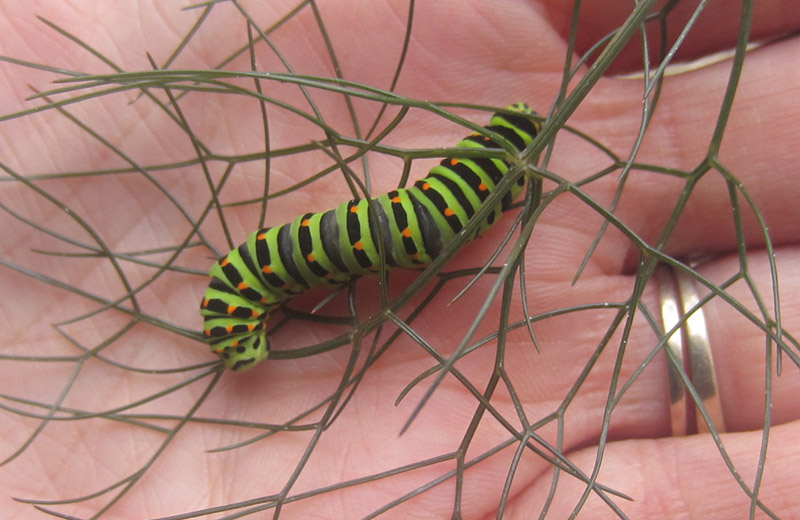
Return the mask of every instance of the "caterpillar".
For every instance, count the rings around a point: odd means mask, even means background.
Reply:
[[[270,343],[266,336],[266,320],[282,303],[313,286],[342,284],[357,276],[377,272],[380,264],[380,251],[378,241],[382,240],[385,266],[405,268],[422,268],[436,258],[465,225],[510,167],[509,161],[502,159],[449,157],[430,170],[428,176],[408,188],[396,189],[372,199],[351,200],[325,212],[304,214],[281,226],[260,229],[250,234],[244,243],[219,260],[210,270],[211,279],[201,304],[201,315],[204,320],[204,339],[214,353],[220,356],[227,368],[236,371],[248,370],[269,356]],[[542,126],[532,118],[533,111],[524,103],[516,103],[494,114],[486,127],[487,133],[470,135],[458,143],[459,148],[502,148],[495,139],[499,136],[520,151],[532,141]],[[522,176],[479,228],[478,236],[487,230],[523,190],[526,180]]]

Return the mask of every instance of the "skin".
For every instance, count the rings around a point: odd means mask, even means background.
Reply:
[[[523,99],[543,113],[558,91],[569,28],[571,2],[475,2],[475,7],[452,1],[418,5],[409,55],[397,91],[410,97],[502,105]],[[742,518],[750,502],[732,477],[710,435],[670,436],[666,360],[659,354],[631,387],[613,412],[598,481],[634,498],[615,501],[630,518]],[[800,40],[796,37],[756,49],[748,58],[720,152],[721,161],[749,191],[770,229],[779,270],[783,328],[797,336],[800,320],[800,208],[797,184],[800,72],[796,66]],[[402,387],[432,364],[429,356],[406,337],[371,367],[340,419],[324,434],[294,493],[365,475],[456,450],[474,410],[475,400],[454,378],[447,378],[406,434],[397,435],[428,385],[417,386],[397,408],[393,404]],[[208,425],[186,426],[166,451],[112,511],[115,518],[158,517],[267,495],[280,491],[309,441],[308,433],[289,433],[220,455],[204,451],[250,438],[252,432]],[[14,2],[0,7],[0,54],[75,70],[109,70],[33,17],[40,15],[86,40],[127,70],[147,70],[146,51],[162,64],[197,15],[134,0],[98,8],[96,2]],[[164,438],[158,434],[109,420],[49,424],[23,455],[0,469],[1,508],[17,519],[36,516],[32,508],[9,497],[70,498],[101,489],[142,466]],[[526,252],[527,294],[534,313],[584,303],[625,300],[630,294],[637,258],[628,238],[613,230],[606,234],[578,284],[570,281],[597,232],[601,217],[571,196],[560,197],[545,213]],[[765,351],[763,335],[729,305],[716,299],[705,307],[727,428],[721,441],[745,482],[752,486],[763,438]],[[511,334],[505,364],[530,421],[556,410],[610,325],[610,312],[576,313],[536,325],[542,353],[535,353],[525,332]],[[245,374],[225,374],[199,415],[268,422],[283,422],[334,390],[352,352],[346,348],[306,359],[269,362]],[[187,232],[175,209],[138,176],[92,182],[52,181],[40,184],[92,224],[119,252],[173,244]],[[724,62],[668,77],[637,161],[692,170],[706,154],[731,66]],[[347,79],[388,87],[397,62],[406,21],[405,2],[371,2],[355,12],[349,3],[332,1],[319,7]],[[97,308],[83,299],[3,268],[0,339],[5,354],[75,355],[77,351],[49,325]],[[24,175],[106,168],[122,164],[108,150],[54,112],[1,123],[0,160]],[[699,273],[720,284],[738,269],[728,191],[714,171],[699,183],[666,250],[677,258],[704,257]],[[75,107],[72,111],[143,164],[176,161],[194,155],[184,135],[148,102],[129,105],[132,95]],[[758,497],[782,519],[800,516],[796,495],[800,426],[800,371],[786,356],[781,377],[774,382],[767,467]],[[633,42],[569,121],[626,158],[641,120],[641,82],[612,75],[638,71],[641,45]],[[119,280],[107,265],[38,255],[31,248],[64,250],[3,213],[0,255],[100,294],[119,295]],[[565,416],[563,452],[587,473],[594,467],[618,344],[612,340]],[[454,467],[449,462],[285,506],[285,518],[358,518]],[[203,141],[223,153],[247,153],[264,147],[256,105],[229,97],[211,105],[191,97],[180,103]],[[132,374],[93,360],[84,365],[64,405],[97,411],[125,405],[186,378]],[[683,186],[676,178],[636,173],[629,182],[617,217],[649,243],[655,243]],[[140,324],[105,355],[139,367],[178,367],[210,361],[210,354],[199,344]],[[446,304],[464,285],[449,286],[413,328],[449,355],[492,284],[485,279],[452,306]],[[76,364],[1,362],[0,392],[55,403]],[[215,11],[177,68],[207,68],[247,41],[241,16],[228,6]],[[466,472],[462,503],[463,518],[493,518],[513,452],[507,450]],[[144,311],[191,329],[201,327],[196,307],[206,279],[172,276],[143,303]],[[308,11],[274,37],[297,72],[330,75],[329,60]],[[553,482],[551,465],[528,452],[518,467],[505,518],[526,518],[540,510]],[[687,62],[734,46],[738,11],[717,5],[703,16],[676,58]],[[89,240],[63,212],[21,185],[1,184],[0,199],[44,226]],[[320,211],[350,198],[339,177],[273,203],[267,218],[273,223],[289,221],[301,206]],[[45,90],[52,75],[0,62],[0,114],[28,108],[29,84]],[[574,139],[561,137],[549,170],[574,181],[603,168],[608,161]],[[586,2],[577,54],[619,25],[631,2]],[[767,40],[800,27],[800,15],[791,0],[758,2],[752,38]],[[390,143],[406,147],[450,145],[464,131],[428,117],[396,129]],[[448,518],[453,510],[453,484],[444,484],[391,512],[398,517]],[[771,301],[770,273],[763,241],[750,211],[745,211],[748,272],[766,300]],[[160,179],[196,215],[209,198],[206,184],[196,169]],[[625,354],[619,382],[626,382],[654,347],[654,335],[643,319],[636,320]],[[3,458],[17,450],[41,423],[4,411],[0,434]],[[85,344],[96,345],[128,321],[110,312],[103,320],[86,320],[67,330]],[[202,382],[145,406],[143,412],[184,415],[206,388]],[[480,265],[512,220],[506,216],[492,233],[467,247],[447,268]],[[572,511],[584,485],[562,474],[549,518],[565,518]],[[311,139],[279,111],[270,121],[275,146],[306,143]],[[457,366],[482,389],[495,360],[493,349],[485,349]],[[487,415],[469,451],[472,457],[508,438],[508,433]],[[323,327],[280,334],[283,348],[307,346],[341,332]],[[275,187],[289,186],[321,163],[275,164]],[[257,210],[225,211],[235,241],[241,241],[257,221]],[[263,165],[245,165],[252,182],[237,180],[230,193],[259,191]],[[590,187],[591,196],[607,204],[618,184],[615,175]],[[611,518],[609,507],[592,495],[580,517]],[[77,516],[91,516],[104,502],[54,507]],[[512,421],[516,414],[505,390],[499,390],[493,404]],[[339,101],[329,104],[331,124],[346,128],[347,114]],[[285,13],[290,3],[270,2],[270,12],[253,12],[267,21]],[[756,313],[746,287],[739,282],[729,292]],[[265,50],[259,58],[259,70],[282,70]],[[641,301],[658,310],[658,290],[651,284]],[[206,250],[188,258],[198,270],[211,265]],[[207,232],[220,250],[228,248],[216,223]],[[392,279],[400,290],[416,275],[402,272]],[[378,301],[375,284],[367,284],[363,301]],[[499,314],[495,307],[482,331],[490,331]],[[671,25],[671,42],[689,13]],[[377,194],[397,180],[378,181]],[[540,433],[554,442],[553,425]],[[523,314],[516,297],[512,318]],[[248,69],[244,59],[230,69]]]

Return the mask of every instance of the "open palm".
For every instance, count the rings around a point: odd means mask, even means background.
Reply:
[[[517,403],[531,424],[562,410],[563,416],[533,431],[585,475],[591,475],[601,446],[604,460],[596,481],[633,499],[604,494],[631,518],[743,518],[752,502],[730,473],[711,434],[671,437],[665,356],[650,357],[659,340],[640,313],[622,346],[623,328],[611,329],[618,307],[594,308],[536,321],[537,352],[525,326],[510,332],[499,364],[494,341],[455,363],[458,371],[482,393],[494,370],[505,369],[505,380],[470,438],[464,460],[507,446],[464,471],[459,505],[463,518],[494,518],[509,473],[515,471],[505,510],[506,519],[538,515],[552,491],[553,463],[527,449],[511,470],[517,447],[508,426],[523,431]],[[32,250],[76,251],[61,240],[23,224],[14,214],[83,243],[101,241],[118,254],[181,244],[192,228],[181,208],[196,219],[212,199],[199,163],[152,172],[157,184],[140,173],[0,182],[3,230],[0,258],[66,282],[85,293],[64,290],[11,269],[0,269],[0,348],[5,355],[50,357],[36,362],[1,361],[0,394],[60,405],[59,418],[78,410],[106,411],[145,399],[190,377],[134,372],[98,360],[53,362],[54,357],[81,354],[74,342],[92,348],[109,343],[99,354],[129,367],[172,368],[214,361],[202,343],[112,309],[57,329],[51,326],[99,308],[85,294],[126,295],[118,270],[105,258],[47,256]],[[206,451],[240,442],[264,431],[202,422],[184,425],[147,471],[108,513],[113,518],[158,517],[276,495],[282,491],[308,449],[311,455],[289,496],[440,457],[440,462],[283,504],[285,518],[360,518],[456,469],[456,457],[480,403],[461,380],[446,376],[406,432],[399,434],[432,380],[423,380],[395,407],[396,399],[409,382],[435,364],[430,354],[405,334],[367,369],[340,415],[309,450],[314,430],[283,432],[245,447],[210,455]],[[501,106],[524,100],[544,114],[560,89],[570,27],[571,3],[506,1],[496,2],[425,2],[415,8],[410,46],[395,91],[408,98]],[[800,320],[800,190],[797,185],[800,74],[795,66],[800,43],[796,36],[755,50],[748,57],[718,158],[741,181],[767,225],[779,269],[782,329],[796,334]],[[56,111],[0,122],[0,159],[8,176],[92,171],[186,161],[198,155],[185,130],[151,100],[130,91],[65,108],[126,154],[122,156]],[[107,66],[33,17],[39,14],[96,48],[125,71],[150,70],[147,53],[163,65],[198,15],[157,9],[154,2],[128,0],[123,3],[33,1],[0,7],[0,54],[75,71],[108,72]],[[527,312],[535,316],[572,306],[626,302],[634,291],[640,251],[628,235],[611,226],[575,284],[573,280],[605,217],[574,194],[562,193],[542,212],[525,253]],[[165,433],[118,421],[84,418],[47,424],[27,450],[0,469],[3,506],[20,518],[36,515],[30,506],[8,498],[63,499],[90,494],[138,471],[164,442]],[[360,353],[346,347],[302,359],[270,360],[244,374],[226,373],[204,398],[212,375],[125,412],[150,415],[142,420],[170,429],[203,398],[197,417],[282,425],[335,392],[352,357],[360,370],[372,336],[363,339]],[[774,371],[774,346],[741,310],[761,315],[744,279],[726,289],[743,308],[714,297],[705,307],[727,432],[721,442],[744,482],[753,487],[764,436],[766,371]],[[747,266],[745,272],[770,307],[773,301],[770,259],[759,223],[745,201],[735,207],[721,172],[712,169],[694,188],[664,252],[677,259],[698,259],[697,272],[719,285]],[[729,59],[666,78],[636,161],[689,173],[707,156],[732,66]],[[407,4],[329,1],[318,6],[344,78],[388,89],[397,68],[408,23]],[[626,159],[635,143],[642,119],[642,80],[620,77],[642,70],[641,44],[630,43],[568,122]],[[796,468],[800,460],[800,376],[794,351],[771,386],[771,425],[760,503],[781,518],[798,517]],[[259,105],[241,96],[206,97],[194,92],[177,102],[194,135],[219,156],[263,152],[265,137]],[[614,216],[647,244],[656,245],[688,181],[684,177],[633,170]],[[455,352],[496,279],[486,276],[451,305],[469,277],[449,281],[412,324],[413,330],[445,357]],[[171,69],[209,69],[247,43],[244,18],[232,3],[217,6]],[[172,272],[137,295],[140,313],[191,330],[201,328],[197,306],[207,278]],[[270,37],[296,73],[332,77],[331,60],[312,10],[307,6]],[[282,224],[303,211],[323,211],[352,197],[341,176],[332,176],[270,201],[267,224]],[[688,61],[736,45],[739,18],[720,6],[703,14],[677,57]],[[421,111],[411,112],[384,143],[409,149],[455,145],[465,130]],[[563,131],[546,170],[575,183],[608,166],[608,158],[585,141]],[[53,73],[0,62],[0,115],[29,108],[30,85],[46,89]],[[583,10],[575,51],[578,56],[625,20],[631,2],[594,2]],[[389,518],[447,518],[453,515],[455,476],[385,513]],[[798,29],[800,15],[791,1],[760,2],[754,17],[753,39],[767,40]],[[332,161],[322,153],[275,159],[270,168],[270,193],[292,186]],[[287,112],[268,106],[271,147],[305,145],[326,136]],[[327,340],[346,329],[293,321],[273,335],[276,350],[295,349]],[[467,245],[445,268],[449,271],[483,265],[514,220],[509,214],[486,236]],[[230,200],[257,198],[263,190],[263,160],[240,164],[222,194]],[[6,458],[26,443],[42,420],[4,411],[0,446]],[[567,518],[587,486],[581,478],[562,473],[547,518]],[[224,210],[229,235],[238,243],[259,224],[255,205]],[[403,165],[383,157],[370,164],[375,195],[395,186]],[[340,95],[312,92],[332,128],[347,128],[349,115]],[[609,208],[620,181],[618,171],[587,184],[584,193]],[[377,282],[364,280],[355,301],[362,319],[381,308]],[[265,25],[288,13],[295,3],[273,1],[244,7]],[[308,110],[297,87],[264,81],[265,92]],[[200,229],[223,254],[229,247],[214,209]],[[207,248],[190,248],[175,265],[204,269],[213,263]],[[587,518],[606,518],[616,513],[594,492],[580,511]],[[134,288],[154,275],[154,268],[122,261],[124,272]],[[48,507],[89,518],[110,496],[74,505]],[[502,305],[498,296],[474,338],[496,331]],[[255,66],[262,71],[286,71],[262,43]],[[388,295],[397,296],[419,273],[392,273]],[[657,312],[660,297],[654,282],[644,287],[640,306]],[[731,208],[740,206],[747,249],[742,256]],[[610,388],[627,384],[635,378],[607,418]],[[512,323],[525,315],[518,288],[509,307]],[[355,102],[364,122],[377,113],[378,103]],[[691,12],[675,12],[671,30],[679,32]],[[13,408],[47,416],[50,409],[14,403]],[[246,53],[225,70],[250,70]],[[422,177],[429,162],[414,161],[411,178]],[[324,407],[296,423],[307,425],[323,417]],[[208,161],[215,182],[224,175],[218,162]],[[348,303],[344,291],[323,312]],[[458,112],[483,125],[487,114]],[[323,291],[298,304],[311,309]],[[595,361],[603,337],[616,331]]]

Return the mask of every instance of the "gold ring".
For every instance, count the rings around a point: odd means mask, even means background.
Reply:
[[[668,358],[668,375],[670,398],[670,421],[673,435],[678,436],[698,432],[702,433],[710,431],[700,409],[693,401],[688,399],[688,393],[681,376],[683,371],[698,397],[707,416],[718,432],[725,432],[724,416],[718,389],[713,359],[704,312],[693,279],[683,271],[660,265],[654,274],[658,285],[663,328],[666,339],[665,348]]]

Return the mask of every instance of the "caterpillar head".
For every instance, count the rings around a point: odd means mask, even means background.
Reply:
[[[269,341],[266,337],[266,331],[262,330],[251,334],[231,344],[218,349],[212,346],[212,350],[220,356],[224,363],[227,369],[238,372],[242,372],[250,369],[268,357],[270,349],[270,345]]]
[[[204,319],[204,338],[210,349],[222,359],[228,369],[241,372],[250,369],[269,356],[270,344],[266,336],[265,324],[269,313],[266,308],[232,292],[223,286],[216,277],[209,286],[201,303],[200,312]]]

